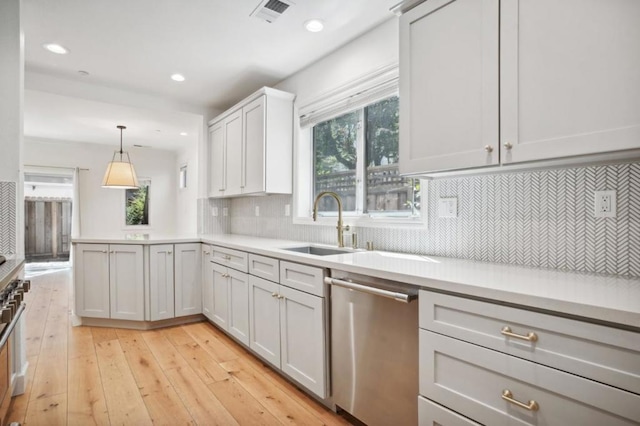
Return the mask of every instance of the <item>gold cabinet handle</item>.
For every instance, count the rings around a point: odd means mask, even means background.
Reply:
[[[227,261],[231,260],[231,257],[227,255],[226,255],[222,257],[224,258],[223,259]]]
[[[280,299],[284,299],[285,297],[281,295],[278,295],[277,298]]]
[[[489,145],[486,145],[484,148],[487,153],[491,153],[493,151],[493,147]]]
[[[506,336],[515,338],[528,341],[531,342],[535,342],[539,339],[538,338],[537,334],[533,332],[529,332],[527,335],[523,335],[517,334],[512,332],[511,328],[507,326],[506,326],[501,329],[501,334],[505,335]]]
[[[274,292],[273,294],[272,292],[272,297],[275,297],[273,298],[278,297],[278,294]]]
[[[513,148],[513,144],[509,142],[507,142],[503,144],[504,148],[508,151],[512,149]]]
[[[529,400],[527,404],[520,402],[513,398],[513,394],[510,390],[506,389],[502,392],[501,398],[506,401],[524,409],[531,411],[539,411],[539,404],[534,400]]]

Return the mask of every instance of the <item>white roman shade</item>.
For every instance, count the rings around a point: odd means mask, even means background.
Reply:
[[[300,128],[307,128],[330,119],[364,107],[375,102],[398,94],[398,65],[394,64],[375,71],[336,89],[300,107]]]

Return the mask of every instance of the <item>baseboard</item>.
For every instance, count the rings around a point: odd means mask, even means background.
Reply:
[[[111,319],[84,317],[76,317],[78,321],[74,321],[74,326],[82,325],[83,326],[121,328],[137,330],[149,330],[192,323],[204,321],[205,317],[201,314],[186,316],[157,321],[138,321]]]

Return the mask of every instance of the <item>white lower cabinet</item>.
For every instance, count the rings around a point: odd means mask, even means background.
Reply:
[[[229,333],[245,344],[249,345],[249,333],[248,326],[249,322],[248,299],[248,287],[247,274],[212,262],[212,305],[211,320],[221,328]]]
[[[193,315],[202,313],[200,273],[201,267],[201,263],[200,244],[176,244],[174,248],[175,270],[175,289],[174,293],[175,305],[175,317]]]
[[[481,426],[481,425],[444,407],[429,400],[419,395],[418,400],[418,410],[419,422],[421,426]]]
[[[74,264],[76,303],[75,308],[77,316],[108,319],[139,320],[144,320],[144,273],[143,250],[141,245],[91,244],[76,244],[75,265]]]
[[[322,398],[326,398],[326,356],[324,302],[323,298],[306,293],[260,278],[250,275],[249,280],[250,332],[250,347],[267,361],[293,378],[312,392]]]
[[[174,304],[174,262],[173,245],[152,245],[149,250],[149,278],[150,288],[149,292],[150,308],[150,320],[153,321],[173,318],[175,313]]]
[[[202,289],[201,293],[202,301],[202,313],[209,319],[213,321],[213,279],[214,273],[211,252],[211,247],[205,244],[201,244],[202,256]]]
[[[419,416],[421,425],[464,425],[477,423],[489,425],[637,425],[640,420],[640,393],[638,383],[640,375],[640,337],[638,333],[476,300],[422,291],[420,295],[420,328],[419,332],[420,382]]]
[[[143,251],[142,246],[138,245],[123,245],[109,245],[109,277],[110,299],[110,318],[115,319],[140,321],[144,320],[144,274]]]
[[[148,319],[155,321],[190,315],[194,315],[202,312],[201,287],[200,244],[170,244],[166,245],[151,245],[149,249],[149,306],[150,314]]]
[[[75,310],[75,314],[81,317],[109,318],[110,314],[110,308],[109,299],[110,295],[109,278],[109,246],[106,244],[78,244],[75,247],[74,264]]]

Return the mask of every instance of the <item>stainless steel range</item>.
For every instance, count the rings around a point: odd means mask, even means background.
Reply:
[[[21,333],[21,318],[25,309],[24,294],[29,291],[31,285],[29,280],[13,279],[0,293],[0,422],[4,422],[12,396],[16,393],[16,385],[23,386],[25,385],[16,383],[16,378],[26,366],[24,358],[24,347],[21,336],[17,336]],[[24,391],[19,389],[17,393],[21,393]]]

